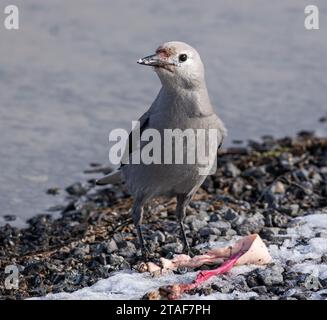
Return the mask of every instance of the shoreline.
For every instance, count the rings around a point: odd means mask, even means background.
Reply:
[[[202,246],[219,241],[226,241],[252,233],[259,233],[267,245],[281,247],[289,236],[289,230],[297,226],[303,217],[313,214],[327,214],[327,138],[315,136],[308,132],[301,132],[297,137],[277,139],[266,135],[261,142],[251,141],[247,147],[232,147],[221,151],[218,158],[218,169],[215,175],[209,176],[195,196],[188,210],[186,220],[186,232],[193,247],[200,251]],[[72,292],[92,285],[101,279],[111,277],[115,272],[123,270],[134,270],[141,259],[141,255],[129,211],[132,201],[122,185],[98,188],[94,186],[95,179],[89,179],[87,183],[76,183],[66,188],[67,202],[61,208],[61,214],[58,220],[47,214],[36,216],[28,220],[28,228],[20,229],[7,225],[0,228],[0,299],[17,299],[44,296],[49,293]],[[256,269],[242,275],[244,279],[242,290],[246,292],[255,288],[259,298],[281,299],[285,298],[308,299],[327,286],[327,276],[318,274],[308,279],[300,272],[293,272],[291,261],[289,266],[277,263],[267,266],[267,270],[272,270],[270,276],[276,281],[269,284]],[[160,256],[168,257],[181,252],[182,242],[179,237],[179,228],[174,215],[175,201],[158,200],[151,202],[149,211],[145,213],[143,229],[156,262]],[[4,286],[4,268],[11,264],[17,265],[20,273],[18,290],[7,290]],[[197,290],[192,294],[209,295],[223,290],[223,286],[208,284]],[[109,168],[94,164],[86,173],[97,174],[108,172]],[[327,229],[313,233],[313,237],[327,242]],[[326,263],[327,254],[323,252],[313,260],[317,266]],[[229,279],[231,291],[238,289],[233,279]],[[297,288],[297,292],[289,296],[285,295],[290,288]],[[303,235],[302,244],[309,243],[309,235]],[[49,189],[48,193],[56,193],[56,189]]]

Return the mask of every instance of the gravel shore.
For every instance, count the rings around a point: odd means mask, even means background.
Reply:
[[[217,278],[190,293],[195,296],[205,296],[219,298],[225,293],[227,298],[270,299],[327,299],[327,227],[323,226],[327,212],[327,139],[316,137],[310,132],[301,132],[294,138],[275,139],[268,135],[257,141],[250,141],[246,147],[241,145],[220,151],[217,174],[208,177],[188,208],[186,220],[186,232],[193,249],[201,252],[214,244],[227,242],[248,234],[259,233],[272,253],[275,262],[265,268],[252,267],[243,269],[242,273],[233,273]],[[0,228],[0,299],[21,299],[63,292],[68,293],[90,286],[101,279],[117,276],[117,270],[135,270],[141,259],[136,233],[129,213],[132,201],[123,185],[101,188],[95,187],[95,179],[83,183],[75,183],[64,190],[48,189],[48,194],[67,193],[67,202],[62,207],[50,208],[61,212],[60,218],[54,219],[51,214],[38,215],[28,221],[28,229],[18,229],[9,224],[15,217],[7,216],[8,224]],[[162,256],[169,257],[182,251],[179,227],[174,214],[175,200],[157,199],[150,204],[145,213],[143,230],[155,262]],[[5,289],[5,268],[9,265],[17,265],[19,272],[19,289]],[[93,163],[86,173],[99,176],[100,172],[107,173],[110,169]],[[311,215],[323,223],[312,227]],[[315,267],[304,269],[309,264]]]

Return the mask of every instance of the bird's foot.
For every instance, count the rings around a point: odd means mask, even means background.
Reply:
[[[183,252],[184,253],[190,256],[191,258],[195,256],[195,251],[194,253],[193,249],[190,248],[189,245],[184,245]]]

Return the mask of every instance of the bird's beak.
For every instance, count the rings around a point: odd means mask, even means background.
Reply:
[[[158,55],[157,54],[153,54],[140,59],[137,62],[138,64],[152,66],[157,66],[162,65],[162,61]]]
[[[157,67],[162,67],[170,65],[176,65],[175,63],[171,62],[166,59],[162,59],[159,54],[155,54],[139,59],[137,62],[138,64]]]

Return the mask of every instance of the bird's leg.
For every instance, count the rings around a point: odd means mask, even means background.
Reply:
[[[183,251],[191,256],[193,256],[193,254],[189,245],[186,237],[184,224],[184,220],[186,213],[186,208],[191,199],[192,198],[186,195],[177,195],[177,202],[176,211],[177,217],[179,221],[184,245]]]
[[[180,221],[180,226],[182,234],[183,241],[184,245],[183,251],[189,254],[191,253],[191,250],[186,237],[184,225],[183,221]]]
[[[143,206],[141,205],[137,202],[135,202],[133,206],[132,213],[132,218],[135,226],[137,230],[138,237],[141,248],[143,258],[148,261],[150,254],[146,246],[146,245],[142,232],[141,227],[143,216]]]

